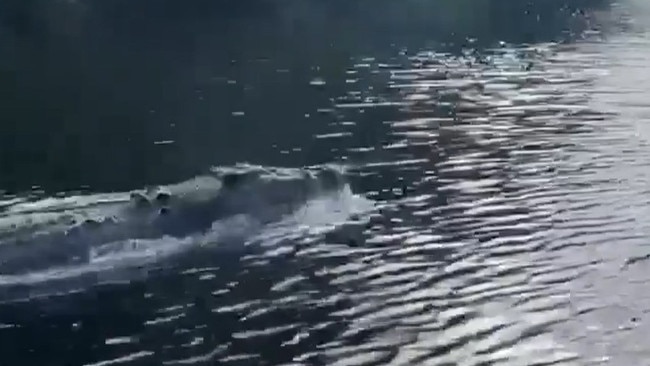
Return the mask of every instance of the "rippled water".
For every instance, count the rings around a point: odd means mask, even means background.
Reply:
[[[585,8],[580,14],[589,20],[586,33],[563,41],[495,42],[488,48],[470,39],[463,50],[421,45],[417,49],[393,45],[376,54],[357,54],[321,73],[310,73],[297,92],[311,93],[300,123],[287,123],[303,141],[283,140],[284,147],[255,148],[257,152],[276,150],[291,165],[313,153],[313,160],[338,161],[350,185],[340,185],[336,195],[301,201],[300,209],[254,231],[245,226],[246,235],[203,239],[212,245],[169,257],[148,256],[129,270],[93,270],[79,279],[74,272],[52,287],[41,285],[56,276],[46,270],[19,283],[0,282],[4,302],[0,307],[0,364],[159,365],[382,365],[645,365],[650,358],[647,318],[650,307],[648,279],[650,225],[646,222],[650,131],[645,126],[649,91],[646,61],[650,53],[650,43],[645,28],[650,10],[641,3],[628,2],[604,8]],[[226,221],[219,230],[238,230],[239,221]],[[246,118],[251,112],[236,109],[231,118]],[[18,234],[5,226],[2,241]],[[102,196],[88,193],[84,196],[98,202]],[[18,279],[3,271],[0,279]],[[19,203],[13,198],[3,209]]]

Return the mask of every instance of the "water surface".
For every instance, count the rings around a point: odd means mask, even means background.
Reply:
[[[647,169],[645,60],[650,52],[645,25],[650,12],[643,4],[576,1],[474,1],[470,12],[468,2],[380,1],[299,1],[188,2],[143,0],[99,2],[7,2],[1,29],[0,93],[4,120],[0,148],[0,185],[9,192],[4,210],[65,191],[96,203],[105,194],[121,195],[148,184],[167,184],[187,180],[216,166],[226,169],[244,161],[262,166],[297,167],[336,163],[344,171],[335,195],[300,201],[300,208],[254,230],[239,221],[223,221],[218,232],[238,234],[203,238],[202,245],[182,245],[161,237],[155,245],[179,249],[169,257],[121,246],[111,267],[78,272],[84,261],[57,278],[53,272],[1,273],[30,281],[0,283],[4,302],[0,309],[0,364],[105,365],[122,364],[325,365],[529,365],[644,364],[647,360],[647,242]],[[31,223],[20,222],[1,234],[11,239]],[[180,242],[196,243],[190,234]]]

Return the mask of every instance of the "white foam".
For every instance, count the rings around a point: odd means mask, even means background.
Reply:
[[[252,217],[244,214],[230,217],[214,222],[208,233],[180,238],[165,237],[154,239],[132,239],[108,243],[90,249],[88,261],[80,264],[49,268],[16,275],[0,275],[0,286],[36,285],[76,278],[93,273],[93,281],[110,281],[117,278],[128,281],[127,269],[142,268],[193,249],[212,249],[229,248],[230,243],[237,242],[241,245],[262,242],[267,244],[281,242],[283,239],[324,232],[337,225],[346,222],[351,215],[358,215],[368,211],[374,206],[369,200],[353,194],[348,185],[339,191],[309,200],[294,213],[275,223],[263,226]]]

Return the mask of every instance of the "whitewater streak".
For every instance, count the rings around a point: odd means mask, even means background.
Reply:
[[[293,230],[333,224],[372,206],[366,199],[353,195],[345,180],[342,169],[334,166],[321,166],[297,169],[241,165],[214,168],[209,173],[180,183],[130,192],[112,193],[42,199],[34,202],[18,201],[9,203],[0,209],[0,286],[30,285],[127,267],[141,266],[193,248],[236,242],[240,245],[248,239],[264,237],[267,229],[269,237],[278,235],[278,228],[284,226]]]

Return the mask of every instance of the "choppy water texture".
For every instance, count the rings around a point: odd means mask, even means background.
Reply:
[[[326,179],[329,189],[304,192],[308,176],[296,169],[254,168],[274,172],[235,199],[250,203],[217,218],[205,229],[164,236],[142,245],[100,242],[100,255],[56,262],[16,244],[16,237],[37,249],[36,231],[60,232],[75,225],[60,220],[100,205],[121,203],[128,193],[81,193],[68,201],[42,198],[48,193],[35,193],[31,205],[22,196],[8,197],[0,207],[2,253],[29,253],[40,260],[38,268],[22,271],[0,267],[0,365],[478,365],[650,365],[648,276],[650,227],[644,214],[649,211],[650,130],[645,126],[648,118],[650,39],[645,31],[650,9],[642,3],[627,2],[554,11],[538,6],[539,31],[519,22],[506,31],[495,25],[485,26],[498,36],[464,40],[464,48],[428,40],[415,11],[392,15],[411,19],[411,27],[383,46],[354,44],[351,38],[368,36],[350,27],[349,44],[337,44],[338,29],[317,37],[324,43],[305,46],[307,55],[249,58],[243,48],[232,75],[212,75],[206,63],[195,60],[197,79],[227,88],[242,84],[243,102],[217,103],[204,83],[196,96],[216,102],[199,112],[223,110],[234,133],[221,126],[202,131],[216,140],[268,130],[242,158],[266,165],[311,165],[336,162],[343,171]],[[209,149],[190,147],[201,138],[162,130],[171,137],[146,135],[192,157]],[[316,24],[354,19],[371,29],[392,29],[384,24],[362,22],[351,8],[321,9]],[[257,110],[255,102],[275,94],[281,89],[300,102],[291,108]],[[319,26],[301,32],[300,18],[314,9],[292,6],[291,30],[308,40]],[[321,66],[308,63],[326,48],[337,54]],[[505,42],[500,31],[528,35],[526,40]],[[91,214],[113,218],[113,211],[95,210]],[[28,181],[27,172],[9,186]],[[286,38],[286,28],[269,37]],[[273,219],[254,219],[272,211]],[[486,20],[478,17],[467,22],[474,25]],[[47,216],[42,226],[32,218]],[[179,176],[190,172],[177,168]]]

